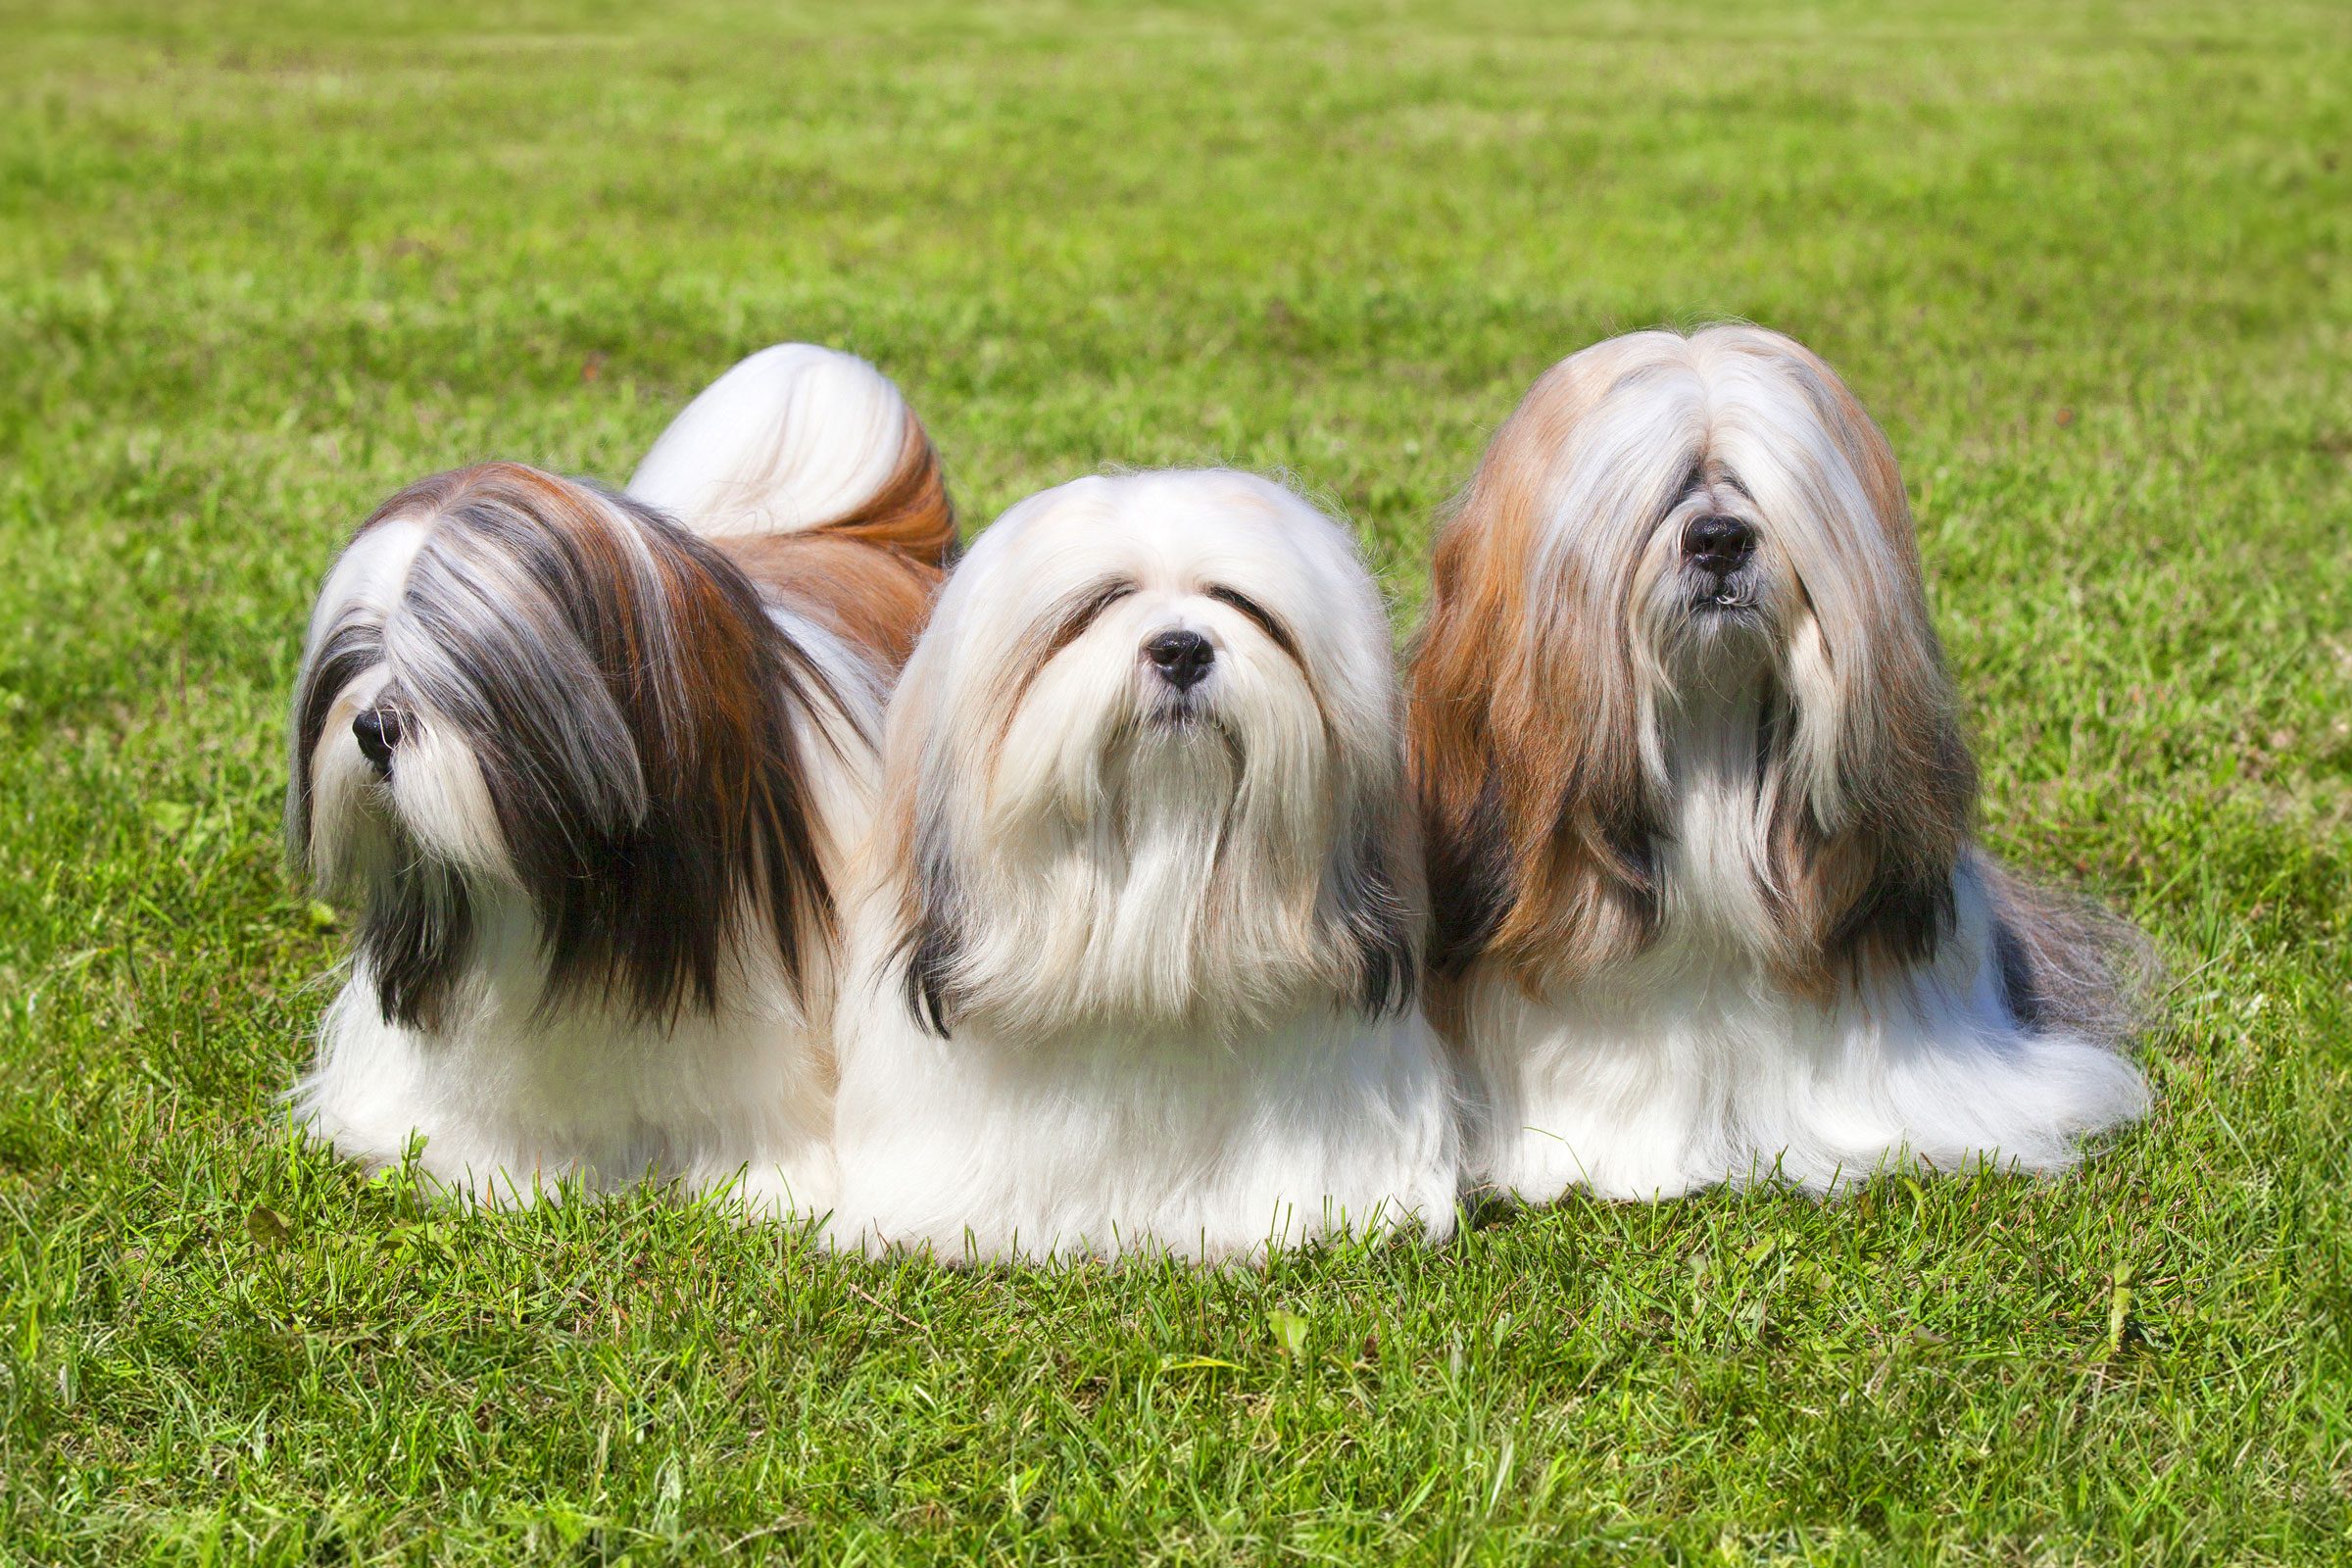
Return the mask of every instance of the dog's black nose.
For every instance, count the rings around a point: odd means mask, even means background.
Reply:
[[[1190,630],[1173,630],[1158,634],[1145,644],[1145,653],[1162,677],[1180,691],[1189,689],[1205,677],[1214,660],[1214,650],[1205,638]]]
[[[379,772],[388,772],[395,748],[402,738],[402,720],[397,711],[381,708],[363,710],[353,720],[353,733],[364,755]]]
[[[1683,536],[1683,547],[1686,554],[1718,574],[1728,573],[1742,564],[1752,553],[1755,541],[1754,529],[1740,517],[1716,514],[1698,517],[1689,524]]]

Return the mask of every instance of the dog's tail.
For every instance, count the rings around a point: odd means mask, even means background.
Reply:
[[[2155,1023],[2164,967],[2151,942],[2136,927],[2091,900],[2035,883],[1984,855],[1976,858],[1995,913],[1995,956],[2012,1013],[2034,1032],[2063,1031],[2113,1048]]]
[[[955,545],[956,527],[940,463],[926,431],[896,385],[869,363],[849,354],[801,342],[766,347],[736,365],[699,395],[658,439],[629,481],[628,492],[705,537],[729,540],[812,531],[883,546],[928,565],[945,564]]]

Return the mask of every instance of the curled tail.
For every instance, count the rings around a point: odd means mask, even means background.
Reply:
[[[924,565],[944,565],[955,544],[955,522],[937,455],[923,427],[895,384],[861,358],[813,345],[790,342],[765,348],[737,364],[699,395],[658,439],[630,480],[628,492],[705,537],[737,541],[764,535],[815,532],[890,548]]]

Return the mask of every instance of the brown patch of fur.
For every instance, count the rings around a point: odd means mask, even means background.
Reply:
[[[909,411],[900,462],[875,495],[850,512],[809,529],[721,540],[720,545],[755,581],[788,607],[810,617],[882,660],[893,677],[910,656],[956,542],[956,519],[936,451],[917,418]]]
[[[937,453],[921,423],[909,410],[899,463],[880,490],[857,508],[820,525],[822,532],[891,549],[920,564],[942,568],[951,558],[956,542],[956,522]]]
[[[885,546],[821,530],[722,540],[715,542],[753,580],[787,608],[810,617],[855,645],[870,652],[892,676],[904,666],[926,620],[944,573],[938,565]]]

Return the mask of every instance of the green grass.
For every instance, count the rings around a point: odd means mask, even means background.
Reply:
[[[1278,8],[549,7],[514,0],[286,8],[0,3],[0,1561],[619,1560],[849,1560],[2325,1562],[2352,1552],[2352,21],[2335,5],[1556,6]],[[1529,379],[1557,357],[1613,330],[1731,313],[1791,330],[1842,368],[1904,457],[1942,626],[1985,761],[1987,837],[2023,864],[2101,890],[2148,925],[2175,970],[2167,1024],[2144,1045],[2160,1109],[2071,1182],[1887,1183],[1833,1207],[1762,1193],[1623,1208],[1576,1201],[1459,1241],[1281,1261],[1263,1274],[951,1272],[825,1261],[792,1237],[647,1202],[461,1218],[298,1147],[279,1113],[338,945],[286,883],[274,835],[299,615],[341,535],[378,496],[416,474],[493,453],[618,478],[686,395],[745,350],[786,336],[849,345],[900,377],[933,427],[974,524],[1028,491],[1111,462],[1285,466],[1359,526],[1411,623],[1431,517]]]

